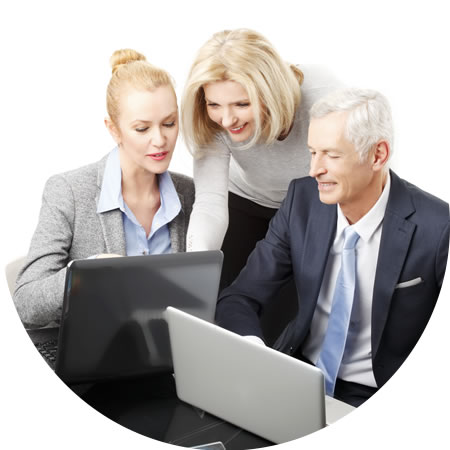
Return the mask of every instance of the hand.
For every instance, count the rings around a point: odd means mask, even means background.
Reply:
[[[244,338],[251,342],[253,342],[257,344],[265,346],[266,345],[262,339],[257,336],[251,335],[245,335]]]

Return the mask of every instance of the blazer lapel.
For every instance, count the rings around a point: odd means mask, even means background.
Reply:
[[[173,253],[184,252],[186,248],[186,232],[187,226],[186,221],[184,196],[178,192],[178,196],[180,200],[181,205],[181,209],[179,213],[169,224],[169,230],[171,242],[172,250]]]
[[[416,225],[406,220],[415,210],[409,193],[405,188],[401,179],[391,171],[391,189],[384,219],[376,272],[374,287],[372,311],[372,353],[374,358],[379,347],[396,285],[400,276]]]
[[[105,242],[107,253],[113,253],[125,256],[126,252],[122,214],[119,209],[98,214]]]
[[[304,239],[304,249],[302,255],[302,261],[300,267],[300,276],[297,283],[299,292],[300,304],[302,311],[298,316],[298,329],[307,331],[316,307],[326,265],[328,260],[329,252],[335,236],[337,217],[337,209],[336,205],[328,205],[318,202],[309,214],[308,228],[307,228]],[[300,336],[301,340],[304,338]]]
[[[125,236],[124,234],[122,214],[120,210],[116,209],[98,214],[104,238],[106,250],[107,253],[113,253],[125,256],[126,254]],[[99,169],[98,167],[97,183],[96,204],[98,203],[102,185],[104,171],[105,169],[107,156],[100,161]]]

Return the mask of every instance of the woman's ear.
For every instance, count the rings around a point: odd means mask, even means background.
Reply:
[[[108,116],[104,120],[105,125],[116,144],[120,145],[121,138],[120,140],[120,134],[116,126]]]

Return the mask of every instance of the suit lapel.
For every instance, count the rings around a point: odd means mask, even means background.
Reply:
[[[113,253],[125,256],[126,252],[123,224],[122,214],[120,210],[116,209],[116,210],[109,211],[99,214],[99,218],[105,242],[107,253]]]
[[[102,213],[98,213],[106,249],[106,253],[113,253],[125,256],[126,254],[126,249],[122,215],[121,210],[117,209],[115,210],[107,211]],[[102,185],[104,171],[106,166],[107,156],[100,161],[97,177],[97,182],[96,205],[98,202]]]
[[[410,195],[401,179],[391,171],[391,189],[384,219],[376,272],[374,287],[372,310],[372,353],[374,358],[378,350],[389,312],[391,301],[403,267],[416,225],[406,219],[415,211]]]
[[[186,248],[186,235],[185,230],[187,229],[185,210],[185,204],[183,195],[177,192],[180,200],[181,205],[181,209],[178,215],[168,224],[171,242],[172,252],[175,253],[180,252],[184,252]]]
[[[312,319],[313,314],[316,307],[325,269],[328,259],[329,251],[335,237],[337,217],[337,209],[336,205],[327,205],[320,202],[317,202],[310,212],[308,226],[305,234],[304,247],[302,257],[300,281],[298,288],[300,299],[304,299],[301,303],[302,313],[297,316],[300,323],[299,329],[303,329],[303,325],[309,324]]]

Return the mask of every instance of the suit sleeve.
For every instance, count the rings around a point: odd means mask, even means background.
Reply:
[[[267,304],[271,301],[280,288],[292,278],[292,268],[289,219],[295,193],[295,182],[291,182],[287,195],[280,208],[271,221],[265,238],[258,242],[254,250],[251,254],[246,265],[232,285],[224,290],[219,297],[216,315],[217,324],[241,335],[253,335],[264,339],[262,332],[259,318]]]
[[[18,276],[13,297],[19,315],[25,326],[43,326],[54,320],[58,320],[61,313],[67,264],[69,263],[69,254],[72,242],[74,217],[74,200],[71,188],[62,176],[58,175],[49,179],[44,189],[38,225],[34,233],[25,263]]]

